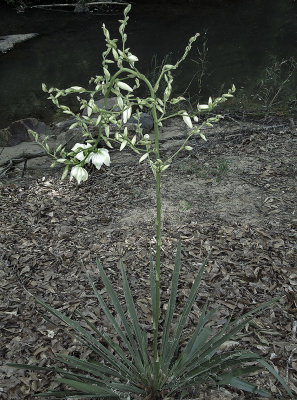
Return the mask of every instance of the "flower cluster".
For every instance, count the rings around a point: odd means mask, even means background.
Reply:
[[[92,145],[89,143],[83,144],[77,143],[72,147],[71,151],[76,152],[74,157],[78,160],[82,162],[81,163],[72,167],[70,175],[70,181],[74,178],[77,180],[78,184],[88,179],[88,173],[86,169],[80,164],[85,163],[89,164],[91,162],[99,170],[104,163],[106,166],[110,166],[110,158],[108,150],[104,148],[99,148],[93,151],[89,152],[87,156],[85,154],[85,149],[92,149]],[[63,158],[60,162],[64,162]]]
[[[174,157],[183,149],[190,151],[192,147],[187,143],[193,136],[198,134],[203,140],[207,140],[202,130],[206,126],[211,126],[223,117],[219,115],[211,116],[200,121],[197,115],[203,112],[210,113],[219,104],[224,102],[233,95],[235,89],[234,85],[225,94],[213,100],[210,96],[207,104],[197,104],[196,109],[189,114],[184,108],[169,115],[168,104],[176,104],[186,100],[182,97],[172,97],[173,73],[187,56],[199,34],[197,34],[190,39],[183,55],[175,64],[168,64],[164,65],[154,86],[134,65],[139,60],[125,45],[127,37],[125,30],[127,24],[130,5],[124,10],[124,16],[119,29],[122,41],[121,50],[117,44],[118,39],[111,39],[108,29],[103,24],[103,30],[107,48],[102,54],[102,74],[90,79],[95,85],[95,90],[88,90],[79,86],[73,86],[65,90],[53,88],[48,89],[44,83],[42,89],[49,94],[49,98],[66,114],[72,115],[76,120],[69,129],[80,127],[82,131],[82,136],[86,138],[86,143],[78,143],[68,152],[60,146],[54,153],[55,160],[51,166],[55,166],[58,163],[65,163],[65,168],[61,179],[65,179],[70,170],[70,180],[75,178],[79,184],[88,179],[88,173],[84,166],[89,163],[93,163],[98,170],[104,165],[110,166],[110,157],[107,149],[101,147],[113,148],[113,144],[119,144],[120,152],[127,146],[139,155],[139,162],[147,161],[156,177],[156,171],[163,172],[170,166]],[[159,129],[165,120],[175,117],[182,118],[189,129],[179,150],[165,160],[160,160],[158,139]],[[141,114],[143,110],[152,115],[154,123],[154,131],[155,143],[153,144],[148,135],[143,133],[141,121]],[[60,98],[72,93],[76,94],[80,105],[80,109],[84,111],[82,115],[73,113],[68,106],[59,104]],[[139,98],[135,94],[141,83],[145,85],[150,93],[148,98]],[[132,115],[136,122],[136,132],[130,135],[127,124]],[[110,109],[106,106],[111,94],[116,97],[116,102]],[[103,106],[99,107],[95,99],[99,93],[103,99]],[[81,94],[89,94],[89,100],[80,97]],[[165,91],[160,83],[163,79],[166,84]],[[49,148],[40,142],[49,153]],[[117,66],[114,73],[111,69]]]

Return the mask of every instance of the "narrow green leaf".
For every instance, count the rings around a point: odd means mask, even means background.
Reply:
[[[108,336],[103,334],[96,328],[94,324],[93,324],[85,317],[79,312],[77,310],[77,313],[80,317],[84,319],[84,320],[92,330],[114,350],[115,354],[117,354],[121,359],[123,363],[127,366],[129,370],[133,370],[136,375],[138,375],[139,371],[133,363],[127,358],[127,354],[115,343]],[[121,332],[125,338],[125,335]]]
[[[77,339],[81,342],[100,355],[107,361],[116,369],[121,369],[127,373],[127,375],[133,377],[133,373],[117,358],[88,332],[77,323],[60,312],[52,307],[46,304],[40,299],[36,297],[36,301],[52,314],[58,318],[72,328],[78,333]]]
[[[54,368],[44,367],[37,366],[35,365],[24,364],[6,363],[8,364],[4,364],[9,367],[21,369],[33,371],[54,371]]]
[[[189,367],[191,370],[186,371],[183,375],[187,380],[198,376],[207,372],[210,374],[214,374],[218,375],[222,373],[223,370],[232,366],[245,362],[257,361],[261,357],[254,353],[249,352],[245,351],[235,351],[233,352],[229,352],[216,355],[210,360],[202,359],[198,356]]]
[[[267,391],[262,389],[258,389],[257,386],[251,383],[245,381],[238,378],[231,378],[228,384],[237,389],[247,392],[259,395],[263,397],[269,398],[271,395],[272,394]],[[222,384],[225,384],[223,381]]]
[[[111,396],[112,397],[116,397],[112,391],[112,390],[108,389],[108,388],[93,384],[94,385],[87,384],[82,382],[78,382],[74,380],[61,378],[57,378],[56,381],[63,383],[80,391],[84,394],[97,394],[98,396],[107,397]]]
[[[247,313],[237,319],[232,323],[227,322],[226,324],[228,328],[228,332],[222,336],[222,332],[225,332],[225,325],[220,333],[216,335],[201,349],[202,351],[200,354],[201,357],[207,357],[207,356],[211,357],[212,352],[214,352],[224,343],[233,337],[250,321],[258,314],[262,311],[268,308],[279,299],[275,299],[270,301],[266,302]]]
[[[126,317],[122,307],[114,290],[103,268],[103,267],[99,261],[97,261],[97,265],[103,282],[108,294],[115,309],[119,316],[127,334],[127,337],[131,345],[130,347],[133,349],[132,354],[134,354],[134,360],[140,370],[143,371],[143,365],[139,364],[139,360],[141,360],[140,348],[138,346],[137,342],[135,341],[131,327]]]
[[[124,293],[126,301],[128,312],[130,316],[131,321],[138,344],[138,346],[141,350],[141,359],[138,361],[143,362],[143,365],[148,365],[150,364],[147,352],[148,350],[146,346],[145,334],[142,330],[140,326],[138,316],[129,285],[126,274],[123,264],[121,259],[120,263],[122,276]],[[142,373],[145,372],[143,368]]]
[[[198,350],[197,346],[199,342],[198,343],[197,338],[200,333],[202,329],[204,329],[205,324],[210,320],[217,310],[218,309],[215,309],[211,311],[206,314],[206,310],[208,305],[208,302],[206,302],[203,308],[197,324],[194,332],[190,340],[186,346],[183,352],[185,355],[187,359],[189,355],[191,355]]]
[[[170,330],[176,303],[178,283],[181,261],[181,243],[179,240],[176,254],[174,270],[173,271],[171,288],[169,301],[166,313],[164,327],[164,331],[162,337],[161,351],[160,352],[162,358],[167,359],[168,353],[170,351],[169,338]],[[162,366],[162,359],[161,364]]]
[[[289,387],[285,381],[284,380],[268,362],[263,359],[260,359],[259,362],[260,363],[279,381],[286,391],[290,397],[293,397],[293,395]]]
[[[110,375],[119,378],[121,378],[121,374],[117,371],[107,366],[102,363],[94,362],[94,363],[82,360],[76,357],[64,355],[59,355],[57,359],[73,368],[78,368],[83,371],[90,373],[101,378],[103,378]]]
[[[170,350],[166,362],[166,366],[170,365],[171,362],[178,347],[181,335],[183,331],[184,327],[186,323],[194,302],[196,298],[199,288],[203,272],[208,261],[210,256],[210,254],[204,262],[199,271],[192,286],[190,293],[183,310],[181,317],[177,323],[174,331],[172,340],[170,346]]]
[[[64,390],[66,391],[53,391],[36,394],[35,393],[34,397],[54,397],[55,399],[60,398],[64,399],[62,400],[69,399],[88,399],[94,398],[98,400],[98,396],[97,394],[89,395],[91,394],[85,395],[79,394],[78,392],[69,390]]]
[[[180,378],[175,373],[176,381],[178,382],[178,386],[179,390],[192,386],[198,383],[209,383],[210,376],[211,377],[216,380],[216,384],[219,384],[219,377],[225,370],[238,365],[245,362],[258,362],[259,358],[259,355],[253,353],[243,351],[239,351],[235,352],[231,352],[220,354],[214,357],[210,360],[201,360],[198,357],[191,367],[194,369],[185,372]]]

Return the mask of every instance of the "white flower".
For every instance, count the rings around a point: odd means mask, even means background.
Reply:
[[[209,106],[204,104],[200,105],[198,103],[197,107],[198,111],[202,110],[206,110],[210,107]]]
[[[100,148],[102,149],[98,149],[96,153],[92,153],[91,162],[92,160],[92,162],[98,170],[99,170],[104,163],[106,166],[110,166],[110,158],[108,150],[104,148]]]
[[[140,163],[146,159],[149,155],[149,153],[144,153],[146,154],[143,154],[139,160],[139,164]]]
[[[77,165],[73,167],[72,167],[70,175],[70,182],[74,177],[77,181],[79,185],[81,181],[86,181],[88,178],[88,172],[82,167]]]
[[[121,110],[123,107],[123,99],[121,97],[117,97],[117,102]]]
[[[190,117],[189,116],[185,111],[183,114],[183,119],[187,126],[191,129],[193,128],[192,122]]]
[[[132,111],[132,107],[129,107],[129,108],[123,111],[123,123],[127,123],[128,120],[131,116]]]
[[[123,82],[119,81],[120,82],[117,82],[118,87],[122,89],[130,92],[134,90],[127,84]]]
[[[132,55],[131,52],[128,56],[128,60],[131,62],[135,62],[139,60],[138,59],[135,55]]]
[[[71,151],[75,151],[74,152],[78,149],[85,149],[91,147],[92,147],[90,143],[84,144],[77,143],[72,147]],[[79,151],[75,156],[75,158],[79,160],[79,161],[83,161],[85,158],[83,151]],[[88,162],[90,161],[85,161]],[[89,159],[89,156],[88,157]]]
[[[127,140],[123,140],[122,144],[121,142],[120,151],[122,151],[124,149],[127,144]]]
[[[47,330],[47,336],[50,338],[54,338],[55,334],[55,332],[51,330]]]

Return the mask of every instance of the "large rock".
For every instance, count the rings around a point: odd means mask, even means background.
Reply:
[[[112,98],[107,98],[105,108],[107,110],[111,110],[117,103],[117,97],[110,97]],[[95,104],[99,109],[104,108],[104,103],[105,99],[103,98],[94,101]],[[87,107],[84,108],[82,115],[87,115]],[[119,107],[115,107],[114,109],[115,111],[119,111],[120,109]],[[92,116],[96,115],[97,114],[93,113]]]
[[[0,36],[0,52],[2,52],[4,53],[13,48],[15,44],[20,43],[24,41],[28,40],[37,36],[39,35],[36,33],[30,33],[28,34],[18,34],[14,35]]]
[[[153,120],[152,116],[146,113],[141,113],[140,120],[141,125],[143,130],[143,133],[148,133],[152,130],[153,126]],[[113,106],[117,105],[117,97],[110,97],[112,98],[107,98],[105,108],[106,110],[110,110],[114,107],[114,112],[115,111],[120,111],[119,107],[115,107]],[[133,115],[127,122],[127,127],[133,129],[131,130],[135,130],[137,124],[137,120]],[[104,107],[104,103],[105,99],[103,97],[102,99],[96,100],[95,101],[95,105],[100,109]],[[83,111],[82,115],[87,115],[87,106]],[[96,113],[95,113],[91,115],[92,117],[96,116]]]
[[[145,134],[149,133],[152,129],[154,125],[153,119],[152,116],[146,113],[141,113],[140,118],[140,123],[143,130],[144,135]],[[132,116],[127,122],[129,123],[127,124],[135,124],[135,126],[137,125],[137,121],[135,117]]]
[[[41,122],[34,118],[28,118],[13,122],[9,127],[0,130],[0,147],[7,147],[14,146],[20,143],[25,142],[29,142],[34,141],[33,137],[29,134],[28,130],[33,130],[39,134],[44,136],[48,132],[48,128],[45,123]]]

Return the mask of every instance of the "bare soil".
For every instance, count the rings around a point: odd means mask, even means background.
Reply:
[[[213,322],[213,328],[220,328],[230,315],[238,316],[263,302],[279,296],[277,304],[250,323],[232,345],[235,349],[245,348],[260,354],[288,381],[292,391],[297,398],[297,302],[297,234],[296,195],[297,173],[297,131],[285,121],[271,121],[270,124],[234,122],[227,121],[207,133],[207,143],[198,138],[192,140],[193,152],[182,154],[163,176],[162,190],[163,200],[162,289],[163,308],[166,308],[169,284],[178,240],[182,242],[182,266],[177,303],[177,314],[182,308],[199,267],[212,248],[212,255],[204,275],[200,291],[185,333],[185,339],[189,335],[206,300],[210,301],[210,307],[220,307]],[[107,298],[96,265],[96,259],[100,259],[123,300],[119,267],[120,258],[124,262],[143,326],[152,335],[149,293],[149,276],[148,253],[155,245],[155,201],[154,180],[148,165],[139,164],[136,156],[126,151],[120,153],[116,150],[111,153],[111,167],[92,173],[88,181],[80,186],[60,181],[61,170],[28,170],[21,179],[21,170],[16,169],[3,177],[0,183],[0,238],[1,362],[26,363],[53,366],[55,354],[62,353],[88,358],[91,352],[75,343],[62,326],[54,326],[42,316],[47,314],[34,300],[35,295],[71,316],[79,309],[102,330],[109,331],[110,326],[99,307],[86,277],[85,268]],[[58,387],[51,374],[45,375],[17,370],[3,366],[0,378],[0,398],[12,400],[32,399],[34,393]],[[194,395],[194,399],[253,399],[257,397],[227,388],[203,388]],[[273,400],[289,398],[274,377],[265,371],[253,375],[250,380],[271,391]],[[162,158],[174,151],[181,138],[178,134],[170,136],[170,132],[183,133],[185,127],[174,121],[164,128]]]

